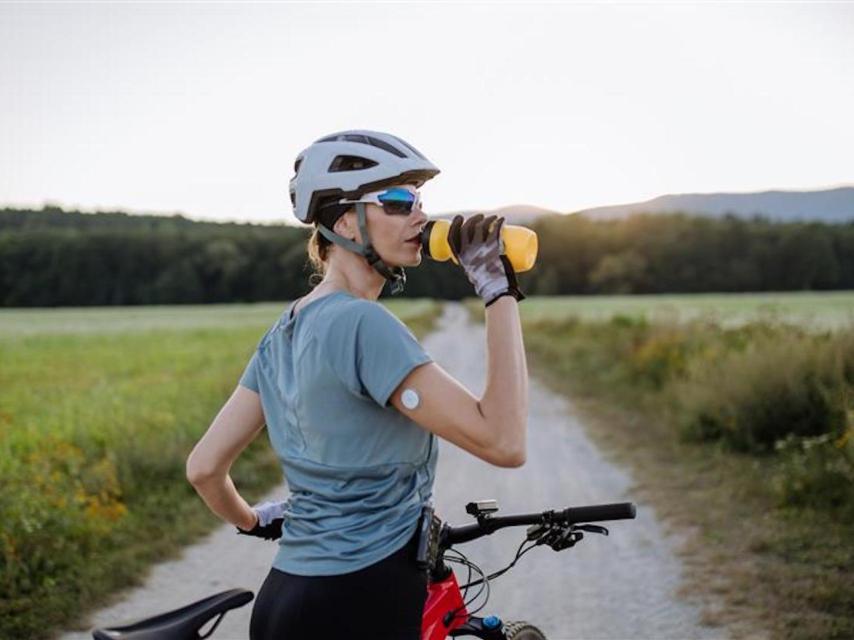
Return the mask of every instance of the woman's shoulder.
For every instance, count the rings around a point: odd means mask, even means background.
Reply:
[[[358,297],[351,294],[346,294],[319,312],[317,328],[328,336],[333,336],[336,341],[344,339],[355,340],[367,333],[374,335],[383,334],[410,333],[407,326],[381,302]]]
[[[399,322],[396,316],[389,311],[385,305],[380,302],[346,294],[342,296],[326,309],[324,314],[331,327],[341,330],[348,327],[355,331],[366,324],[384,324],[391,320]]]

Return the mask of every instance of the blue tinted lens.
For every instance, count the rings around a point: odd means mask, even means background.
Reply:
[[[379,201],[383,203],[389,202],[394,203],[415,203],[415,195],[408,190],[401,188],[392,188],[378,196]]]
[[[383,208],[386,213],[391,214],[408,215],[416,205],[417,201],[417,196],[408,190],[403,188],[392,188],[378,196],[378,200],[382,203]]]

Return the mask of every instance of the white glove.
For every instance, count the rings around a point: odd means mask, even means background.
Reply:
[[[252,508],[258,516],[258,525],[262,527],[269,525],[275,519],[284,517],[286,501],[276,502],[267,501],[254,506]]]

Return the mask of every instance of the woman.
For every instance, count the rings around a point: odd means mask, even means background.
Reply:
[[[283,517],[279,552],[254,604],[250,633],[251,639],[373,637],[419,639],[427,576],[414,565],[417,522],[423,505],[431,503],[439,436],[494,465],[513,468],[524,463],[527,407],[527,370],[518,310],[522,295],[498,237],[504,218],[455,217],[449,239],[458,262],[486,304],[488,367],[486,391],[479,400],[431,359],[407,328],[377,300],[387,280],[395,293],[403,289],[406,267],[421,264],[419,237],[426,221],[417,189],[440,171],[409,144],[390,134],[371,131],[345,131],[318,140],[298,156],[289,190],[298,219],[317,226],[309,242],[309,254],[323,278],[307,296],[295,301],[262,338],[238,385],[188,459],[187,477],[214,513],[245,531],[256,531]],[[291,495],[285,503],[250,506],[238,494],[228,474],[232,462],[266,424],[271,444],[281,459]]]

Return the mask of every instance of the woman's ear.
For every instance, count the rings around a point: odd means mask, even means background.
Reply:
[[[351,240],[355,240],[357,235],[355,217],[355,213],[351,210],[340,216],[340,217],[333,226],[333,231],[337,234]]]

